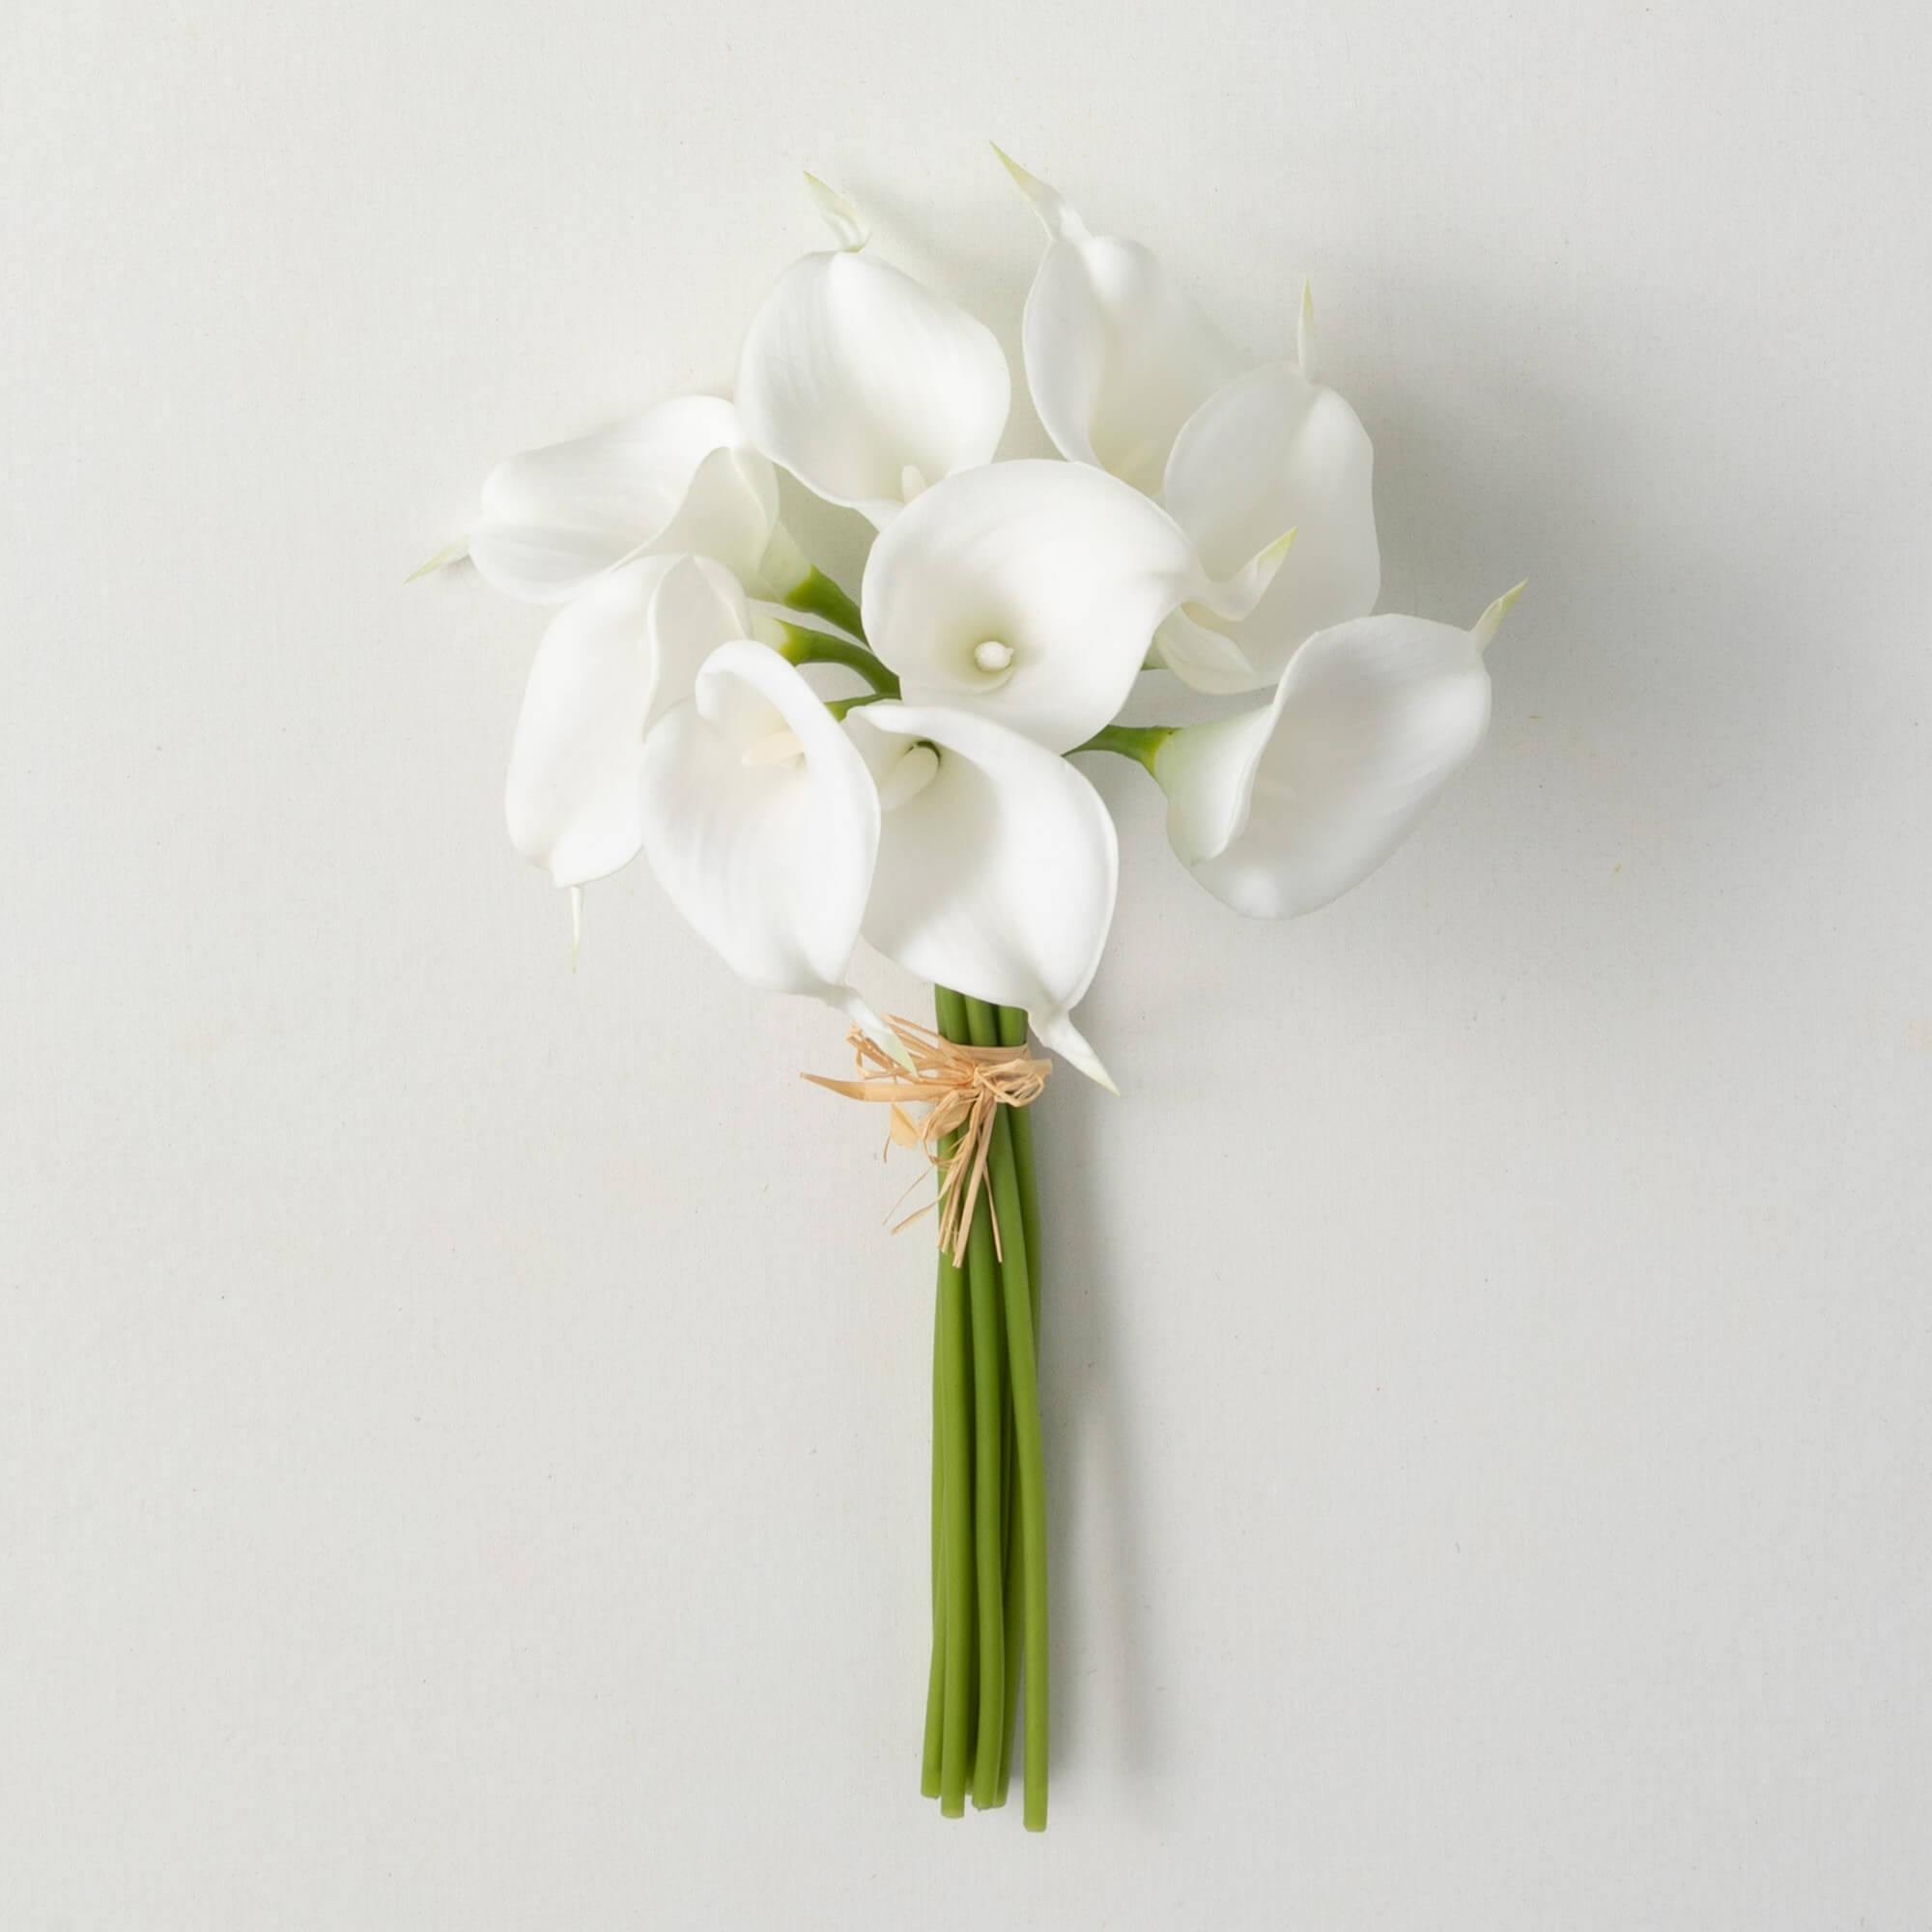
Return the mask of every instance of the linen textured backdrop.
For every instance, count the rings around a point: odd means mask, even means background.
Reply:
[[[1927,14],[1914,4],[1264,5],[444,4],[120,4],[9,10],[1,85],[0,527],[10,669],[0,722],[7,1080],[0,1090],[0,1920],[14,1928],[839,1926],[1808,1929],[1932,1926],[1932,1202],[1927,533],[1932,486]],[[924,1649],[930,1264],[923,1236],[887,1236],[878,1120],[796,1080],[844,1062],[830,1016],[745,991],[666,910],[641,868],[592,892],[575,978],[562,901],[508,850],[498,811],[506,742],[542,618],[460,573],[405,589],[406,571],[464,526],[492,462],[665,394],[726,383],[755,301],[820,231],[797,178],[810,165],[868,213],[880,251],[984,314],[1011,355],[1039,238],[987,137],[1163,258],[1256,358],[1283,350],[1312,275],[1327,370],[1375,436],[1387,607],[1465,622],[1520,575],[1531,585],[1495,648],[1492,741],[1420,834],[1364,889],[1304,923],[1247,925],[1198,893],[1165,850],[1154,791],[1125,763],[1094,760],[1126,850],[1116,938],[1082,1020],[1127,1095],[1059,1082],[1040,1114],[1050,1248],[1044,1351],[1057,1583],[1054,1823],[1041,1843],[1009,1812],[946,1827],[915,1790]],[[797,518],[849,573],[860,526]],[[1042,446],[1021,404],[1007,447]]]

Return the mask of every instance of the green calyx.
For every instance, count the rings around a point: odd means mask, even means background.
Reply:
[[[782,601],[790,608],[824,618],[861,640],[866,635],[860,608],[840,586],[813,565],[784,595]]]
[[[776,646],[780,655],[795,666],[831,663],[857,672],[871,688],[873,696],[899,696],[899,679],[864,644],[830,633],[781,620],[780,626],[784,640]]]

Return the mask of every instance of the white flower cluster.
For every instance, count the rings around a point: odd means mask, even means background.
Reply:
[[[999,344],[979,320],[866,252],[867,235],[847,203],[812,183],[838,245],[788,269],[750,326],[732,401],[682,397],[582,440],[513,457],[488,478],[469,554],[492,585],[529,602],[562,605],[539,646],[510,758],[507,817],[517,849],[572,888],[612,872],[641,850],[680,913],[752,983],[824,998],[890,1040],[851,982],[858,939],[934,983],[1028,1013],[1038,1037],[1100,1081],[1106,1073],[1068,1017],[1094,975],[1116,903],[1117,836],[1103,801],[1064,754],[1100,737],[1142,757],[1166,793],[1172,846],[1208,891],[1243,914],[1282,918],[1322,905],[1379,865],[1482,740],[1491,703],[1482,652],[1510,599],[1499,599],[1471,629],[1371,611],[1380,588],[1369,439],[1349,404],[1316,379],[1305,298],[1296,357],[1249,368],[1139,243],[1092,235],[1054,190],[1008,162],[1049,237],[1023,318],[1026,373],[1037,413],[1065,461],[996,461],[1011,387]],[[811,568],[779,522],[775,466],[877,526],[857,610]],[[1162,667],[1200,693],[1267,695],[1235,716],[1174,729],[1113,725],[1143,669]],[[867,673],[872,696],[828,702],[797,667],[840,662]],[[802,609],[839,623],[833,633],[791,621]]]

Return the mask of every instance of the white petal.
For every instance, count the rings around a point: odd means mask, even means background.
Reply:
[[[845,981],[871,881],[879,836],[878,797],[862,756],[798,671],[763,645],[738,640],[722,645],[699,668],[693,698],[668,712],[646,739],[640,781],[644,846],[653,870],[679,912],[749,982],[768,989],[815,995],[862,1017],[866,1012]]]
[[[1274,683],[1296,647],[1316,631],[1369,613],[1379,591],[1379,557],[1372,497],[1373,447],[1357,416],[1337,392],[1307,381],[1294,362],[1282,360],[1241,375],[1205,403],[1181,429],[1167,464],[1163,501],[1193,542],[1209,573],[1230,571],[1277,532],[1296,529],[1294,553],[1245,620],[1220,624],[1206,611],[1184,613],[1205,628],[1229,630],[1257,673],[1252,689]],[[1163,649],[1178,673],[1203,691],[1229,690],[1187,638],[1173,651],[1163,638]]]
[[[1045,226],[1050,241],[1027,300],[1022,344],[1035,409],[1058,448],[1070,460],[1098,465],[1149,493],[1156,491],[1175,435],[1199,405],[1238,372],[1242,361],[1210,321],[1172,280],[1147,247],[1125,239],[1094,237],[1058,193],[1001,155]]]
[[[1190,867],[1223,854],[1249,822],[1251,791],[1258,765],[1278,722],[1282,696],[1278,692],[1273,701],[1236,716],[1176,730],[1155,753],[1155,770],[1168,798],[1167,834],[1175,853]]]
[[[785,272],[752,323],[740,360],[737,403],[756,445],[826,500],[859,509],[882,527],[919,488],[991,460],[1007,419],[1011,384],[994,334],[975,318],[888,265],[847,249],[806,256]]]
[[[526,858],[548,868],[558,886],[576,886],[612,872],[636,855],[642,838],[638,783],[646,733],[659,715],[690,696],[698,666],[718,644],[746,635],[750,619],[743,593],[729,572],[706,558],[653,555],[625,564],[598,579],[551,621],[533,662],[514,740],[506,787],[506,814],[513,843]]]
[[[1269,704],[1240,717],[1179,729],[1161,746],[1154,770],[1169,798],[1168,833],[1177,852],[1212,895],[1249,917],[1285,918],[1316,909],[1360,881],[1396,848],[1434,798],[1481,745],[1490,712],[1490,684],[1473,633],[1406,615],[1361,618],[1317,634],[1293,658]]]
[[[538,603],[562,602],[597,575],[635,554],[688,550],[710,555],[742,577],[752,577],[778,517],[777,484],[769,463],[751,444],[732,405],[716,397],[676,398],[584,438],[514,456],[497,468],[484,484],[481,521],[469,539],[471,557],[486,580],[508,594]]]
[[[877,654],[900,675],[907,703],[953,705],[986,714],[1056,751],[1071,749],[1112,720],[1131,688],[1156,626],[1184,598],[1213,595],[1183,534],[1156,504],[1103,471],[1047,459],[994,464],[939,483],[907,507],[874,544],[865,573],[862,600],[867,634]],[[990,641],[1012,651],[1011,663],[994,670],[974,654]]]
[[[876,873],[863,929],[870,945],[910,971],[976,998],[1027,1009],[1040,1037],[1103,1084],[1113,1084],[1066,1015],[1091,985],[1111,924],[1119,873],[1113,822],[1094,786],[1066,761],[1013,731],[962,711],[888,702],[852,712],[846,728],[864,749],[887,797],[902,799],[883,814]],[[918,761],[917,782],[901,785],[896,768]]]
[[[1198,620],[1185,606],[1163,620],[1155,639],[1161,661],[1195,691],[1218,695],[1231,695],[1264,689],[1268,681],[1255,669],[1234,636],[1209,625],[1205,611]]]

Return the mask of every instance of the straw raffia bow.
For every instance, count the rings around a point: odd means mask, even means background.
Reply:
[[[921,1148],[938,1175],[939,1245],[950,1252],[955,1265],[963,1264],[976,1202],[985,1183],[997,1106],[1026,1106],[1039,1096],[1052,1066],[1049,1061],[1032,1057],[1025,1045],[978,1047],[957,1042],[895,1015],[889,1023],[903,1046],[910,1067],[855,1025],[847,1035],[861,1068],[878,1069],[856,1080],[838,1080],[808,1073],[801,1077],[848,1098],[889,1104],[891,1140],[896,1146]],[[996,1213],[992,1218],[996,1253],[1002,1253]],[[906,1108],[923,1104],[927,1111],[916,1121]],[[925,1209],[897,1224],[905,1227]]]

